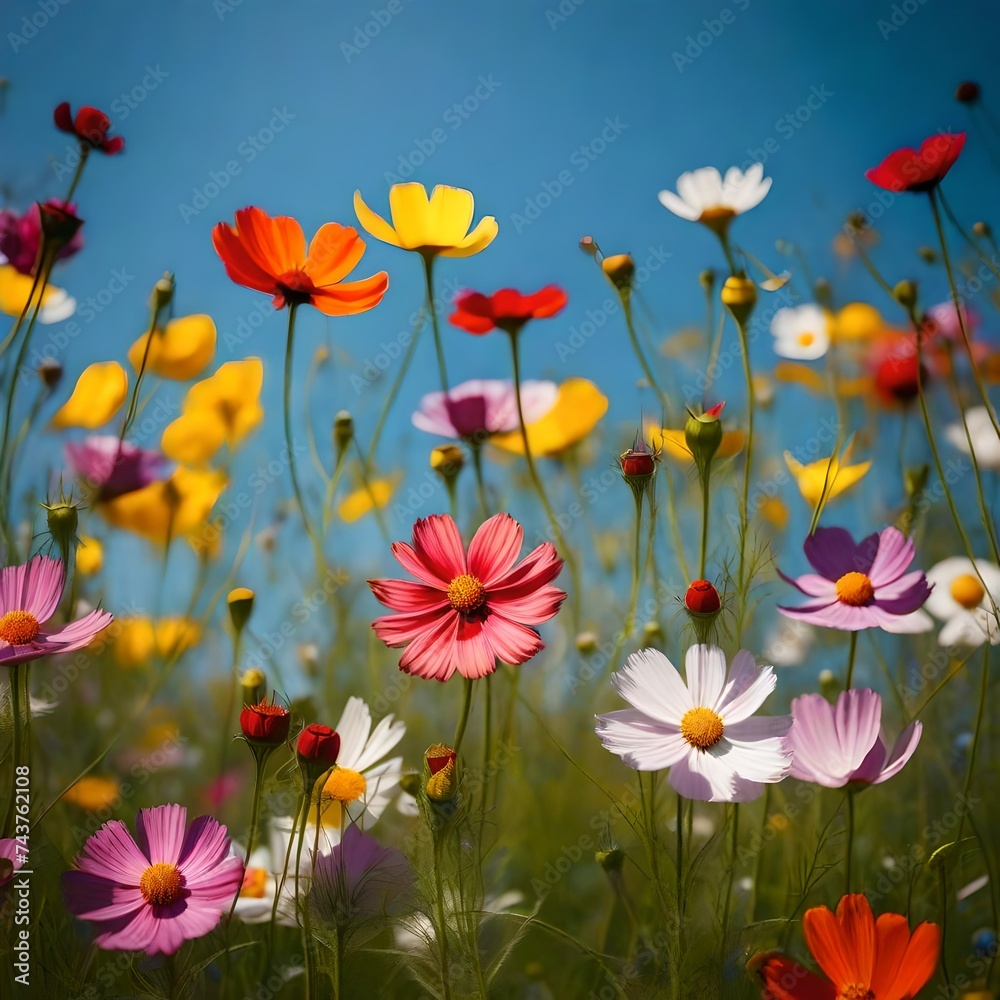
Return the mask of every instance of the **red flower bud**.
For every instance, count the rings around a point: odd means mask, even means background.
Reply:
[[[339,754],[341,741],[339,734],[329,727],[321,724],[310,724],[304,728],[299,737],[297,747],[297,754],[300,760],[310,762],[315,762],[329,766],[334,765]]]
[[[457,757],[456,752],[448,746],[438,743],[431,746],[425,751],[425,760],[431,776],[435,775],[449,765],[454,763]]]
[[[706,580],[699,579],[692,582],[687,591],[684,602],[687,609],[696,614],[713,614],[719,611],[721,604],[720,596],[713,584]]]
[[[647,476],[653,473],[655,464],[654,457],[650,452],[643,450],[630,449],[620,456],[621,471],[626,476],[634,477]]]
[[[240,715],[240,724],[243,735],[249,742],[278,746],[287,740],[290,727],[290,713],[284,706],[265,700],[257,704],[245,706]]]
[[[981,89],[979,84],[973,81],[964,81],[956,87],[955,96],[956,100],[962,103],[972,104],[979,100],[981,93]]]

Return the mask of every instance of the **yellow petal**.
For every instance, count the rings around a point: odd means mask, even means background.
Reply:
[[[786,451],[784,456],[786,464],[796,480],[802,496],[812,507],[816,507],[821,500],[828,501],[841,494],[863,478],[871,466],[871,461],[849,466],[843,464],[835,455],[804,465],[795,460],[791,453]],[[845,449],[844,458],[848,456],[850,445]]]
[[[120,806],[122,799],[119,783],[115,778],[93,775],[86,775],[70,787],[62,796],[63,800],[74,804],[86,811],[95,813]]]
[[[97,539],[81,535],[79,539],[79,545],[76,552],[76,570],[82,575],[93,575],[99,572],[103,565],[103,547]]]
[[[214,357],[217,336],[215,324],[209,316],[201,314],[171,320],[164,328],[153,333],[146,362],[146,370],[162,378],[183,381],[197,377]],[[134,370],[139,371],[150,335],[146,332],[129,349],[128,359]]]
[[[101,427],[114,417],[128,394],[128,376],[120,364],[113,361],[92,364],[81,373],[70,399],[57,411],[52,420],[52,425],[57,428],[78,427],[89,429]]]
[[[263,420],[263,410],[259,403],[263,377],[263,366],[260,358],[253,357],[240,361],[228,362],[221,365],[214,375],[193,385],[187,395],[183,408],[183,415],[210,412],[223,422],[225,430],[225,439],[231,447],[236,448]]]
[[[868,340],[877,335],[885,326],[883,319],[876,308],[864,302],[854,302],[846,305],[839,311],[832,325],[832,334],[835,339],[850,340]]]
[[[438,185],[433,189],[428,206],[429,238],[428,243],[435,246],[450,248],[460,246],[466,239],[472,222],[474,211],[474,198],[470,191],[446,185]]]
[[[476,254],[487,247],[494,239],[498,232],[498,225],[494,217],[484,217],[470,234],[455,247],[441,251],[441,256],[447,257],[460,258],[468,257]]]
[[[673,459],[689,463],[693,462],[693,456],[686,444],[686,437],[684,431],[666,428],[658,428],[654,426],[647,429],[647,435],[653,448],[661,451]]]
[[[362,199],[360,191],[356,191],[354,197],[354,209],[360,223],[367,232],[374,237],[393,246],[401,247],[398,236],[392,226],[376,213],[371,210]]]
[[[338,506],[338,517],[346,523],[352,523],[357,521],[375,508],[382,509],[387,505],[396,487],[398,480],[388,479],[370,481],[370,489],[363,486],[349,494]]]
[[[400,246],[407,250],[433,245],[428,198],[424,185],[414,182],[393,185],[389,193],[389,198],[392,221]]]
[[[201,638],[201,628],[197,623],[185,618],[166,618],[157,623],[155,627],[155,641],[158,654],[165,659],[177,658],[186,650],[198,644]]]
[[[581,378],[569,378],[561,385],[554,405],[546,414],[526,428],[533,457],[555,456],[585,438],[594,428],[607,411],[608,399],[591,381]],[[516,454],[524,454],[522,434],[519,430],[491,437],[490,442],[503,450]]]
[[[789,512],[787,507],[781,499],[776,497],[766,497],[761,503],[758,509],[760,516],[767,522],[779,530],[785,530],[789,520]]]
[[[212,410],[204,410],[181,415],[165,428],[161,441],[161,449],[168,458],[189,466],[199,466],[207,463],[224,443],[226,436],[226,427],[221,418]]]
[[[116,624],[118,631],[112,647],[113,656],[121,667],[132,668],[143,666],[151,661],[154,648],[154,633],[153,624],[149,619],[141,618],[119,620]]]
[[[717,458],[729,458],[741,452],[745,444],[746,435],[743,430],[738,429],[724,432],[723,437],[716,455]]]
[[[34,282],[32,277],[22,274],[10,265],[0,265],[0,311],[8,315],[19,317],[27,304]],[[76,303],[64,290],[52,285],[47,285],[41,299],[42,308],[39,312],[39,321],[43,323],[59,322],[72,316],[75,311]]]
[[[798,384],[815,393],[821,394],[825,391],[826,383],[821,374],[805,365],[792,362],[779,362],[775,367],[774,372],[775,378],[782,382]]]

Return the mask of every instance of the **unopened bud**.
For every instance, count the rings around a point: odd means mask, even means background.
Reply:
[[[255,598],[255,591],[242,587],[232,589],[228,595],[227,601],[231,620],[234,629],[237,633],[241,632],[252,612]]]
[[[608,873],[619,872],[622,868],[626,859],[624,852],[617,848],[609,850],[595,852],[595,859],[600,866]]]
[[[579,240],[579,247],[582,251],[591,256],[596,256],[599,252],[599,248],[592,236],[586,235]]]
[[[257,704],[263,700],[266,694],[266,677],[262,669],[252,668],[243,672],[240,680],[243,703],[249,705]]]
[[[50,357],[46,357],[38,364],[37,373],[47,388],[54,389],[58,386],[62,378],[63,372],[63,367],[59,361]]]
[[[46,250],[51,254],[55,254],[72,241],[83,224],[83,220],[79,218],[67,209],[51,202],[38,203],[40,225]]]
[[[740,275],[731,275],[726,281],[721,292],[721,300],[741,327],[749,317],[757,301],[757,293],[755,283],[747,277]]]
[[[714,287],[716,275],[714,271],[710,269],[705,269],[699,273],[699,282],[703,290],[710,293]]]
[[[154,286],[150,301],[150,307],[156,315],[169,306],[172,301],[175,289],[175,284],[173,275],[166,271],[162,278],[158,280]]]
[[[441,478],[447,484],[454,482],[464,465],[464,453],[458,445],[452,444],[447,444],[436,447],[431,451],[430,460],[430,466]]]
[[[958,102],[968,104],[976,103],[981,98],[981,88],[978,83],[971,81],[964,81],[957,86],[955,93],[955,98]]]
[[[820,695],[828,699],[834,699],[839,693],[839,683],[833,671],[828,669],[823,669],[820,673],[818,678]]]
[[[47,506],[47,523],[48,529],[59,550],[64,563],[69,563],[69,551],[75,541],[79,520],[78,508],[72,500],[61,499],[57,503]]]
[[[991,228],[985,221],[978,221],[972,225],[972,230],[975,235],[984,238],[988,238],[991,234]]]
[[[333,439],[335,452],[339,457],[352,441],[354,433],[353,418],[347,410],[341,410],[335,415],[333,427]]]
[[[620,292],[627,292],[631,290],[635,269],[634,261],[629,254],[618,254],[603,258],[601,265],[602,269],[608,278]]]
[[[917,249],[918,255],[924,263],[932,265],[936,263],[937,259],[937,254],[933,247],[926,246],[922,246]]]
[[[643,636],[645,642],[652,643],[662,642],[664,635],[662,628],[659,622],[655,620],[649,620],[643,624]]]
[[[707,580],[700,579],[692,582],[686,593],[684,603],[689,612],[699,615],[714,615],[721,609],[721,598],[715,586]]]
[[[452,748],[440,743],[434,744],[425,751],[425,763],[428,774],[425,784],[426,795],[432,802],[443,803],[452,800],[457,792],[457,754]]]
[[[817,303],[825,309],[832,310],[833,302],[832,291],[830,283],[827,279],[821,277],[815,280],[814,289],[814,296]]]
[[[915,309],[918,295],[918,287],[916,282],[909,280],[904,280],[897,283],[893,290],[893,296],[906,310],[911,311]]]
[[[714,456],[722,442],[723,432],[720,417],[724,402],[699,415],[690,414],[685,426],[685,441],[688,449],[691,453],[702,476],[707,476]]]
[[[407,772],[401,776],[399,784],[402,791],[411,796],[416,797],[420,794],[421,786],[421,780],[419,775],[414,772]]]
[[[926,463],[921,465],[909,467],[904,472],[904,483],[906,491],[908,497],[914,497],[920,495],[926,487],[929,477],[929,467]]]
[[[598,647],[598,638],[596,634],[592,632],[582,632],[577,635],[575,642],[576,647],[579,653],[587,655],[594,652]]]

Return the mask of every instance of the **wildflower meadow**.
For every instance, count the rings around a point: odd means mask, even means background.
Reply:
[[[196,0],[155,5],[14,0],[0,16],[7,43],[0,66],[0,998],[682,1000],[990,1000],[999,994],[1000,754],[992,709],[1000,666],[1000,246],[1000,108],[995,9],[983,2],[661,4],[567,0],[498,4]]]

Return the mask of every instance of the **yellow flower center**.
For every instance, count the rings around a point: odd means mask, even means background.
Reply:
[[[836,583],[836,596],[840,602],[853,606],[861,606],[870,602],[874,595],[874,588],[870,579],[866,574],[859,572],[850,572],[840,577]]]
[[[147,902],[154,905],[167,906],[176,901],[180,894],[184,882],[180,871],[176,865],[162,862],[158,862],[147,868],[141,876],[139,887],[142,894]]]
[[[860,984],[845,984],[838,992],[836,996],[836,1000],[875,1000],[875,994],[867,986]]]
[[[738,214],[730,207],[722,205],[709,207],[703,210],[699,218],[700,222],[708,224],[715,222],[728,222]]]
[[[985,596],[985,590],[977,576],[970,574],[963,574],[951,581],[950,590],[952,598],[964,608],[971,609],[978,607]]]
[[[25,611],[15,610],[5,613],[0,620],[0,639],[14,646],[22,646],[33,642],[39,633],[40,629],[39,623],[35,616]]]
[[[810,347],[815,341],[815,335],[810,332],[801,332],[796,338],[799,345],[803,347]]]
[[[477,610],[482,607],[486,600],[485,589],[478,578],[470,574],[462,574],[451,581],[447,593],[449,601],[454,609],[464,613],[469,613]]]
[[[239,897],[259,899],[264,897],[267,878],[267,873],[266,869],[253,867],[248,867],[245,872],[243,881]]]
[[[724,725],[722,718],[713,710],[703,707],[699,707],[688,710],[681,719],[681,734],[689,744],[703,751],[715,746],[723,737]]]
[[[335,767],[323,787],[322,795],[324,799],[336,801],[345,804],[353,803],[365,794],[367,786],[366,778],[357,771],[342,767]]]

